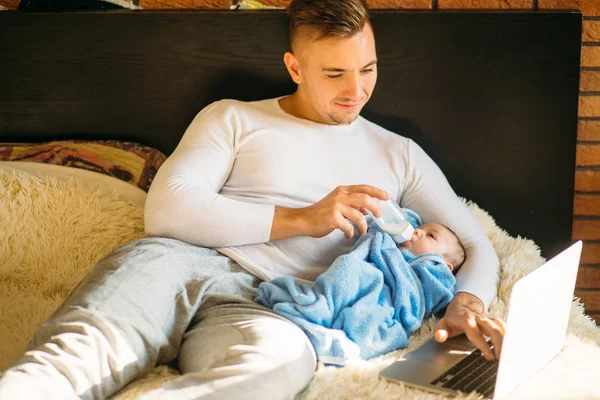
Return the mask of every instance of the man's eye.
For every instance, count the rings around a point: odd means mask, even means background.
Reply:
[[[373,72],[373,69],[368,69],[361,71],[363,74],[367,74]]]
[[[326,75],[329,77],[327,78],[334,79],[338,78],[342,76],[342,74],[337,74],[335,75]]]

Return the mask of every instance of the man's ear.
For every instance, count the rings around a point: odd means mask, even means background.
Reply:
[[[287,69],[293,81],[297,84],[301,84],[300,66],[299,62],[292,52],[286,52],[283,59]]]

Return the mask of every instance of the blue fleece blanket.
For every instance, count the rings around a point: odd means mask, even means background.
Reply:
[[[294,322],[306,333],[313,345],[320,361],[328,364],[343,365],[349,360],[359,358],[368,359],[408,345],[409,336],[418,329],[424,319],[444,308],[453,299],[455,280],[440,254],[428,254],[417,256],[408,251],[398,249],[392,238],[373,223],[366,234],[356,243],[351,252],[337,258],[326,272],[319,276],[315,282],[304,281],[288,276],[260,284],[258,296],[255,301]],[[411,223],[416,227],[421,224],[420,218],[414,212]]]

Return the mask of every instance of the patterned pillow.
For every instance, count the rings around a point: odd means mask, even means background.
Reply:
[[[22,143],[0,143],[0,161],[20,161],[35,162],[74,167],[97,172],[114,177],[137,186],[145,191],[148,190],[156,173],[167,157],[158,150],[138,143],[118,141],[117,140],[93,141],[74,140],[72,141],[58,141],[32,144]]]

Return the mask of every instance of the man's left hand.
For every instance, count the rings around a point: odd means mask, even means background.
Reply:
[[[443,342],[447,339],[464,333],[473,344],[481,350],[486,359],[491,360],[499,358],[506,326],[505,322],[497,318],[489,317],[484,313],[484,307],[482,302],[475,296],[469,293],[463,292],[458,292],[448,306],[444,317],[437,322],[435,326],[435,340],[439,342]],[[493,348],[491,348],[484,336],[489,337]]]

